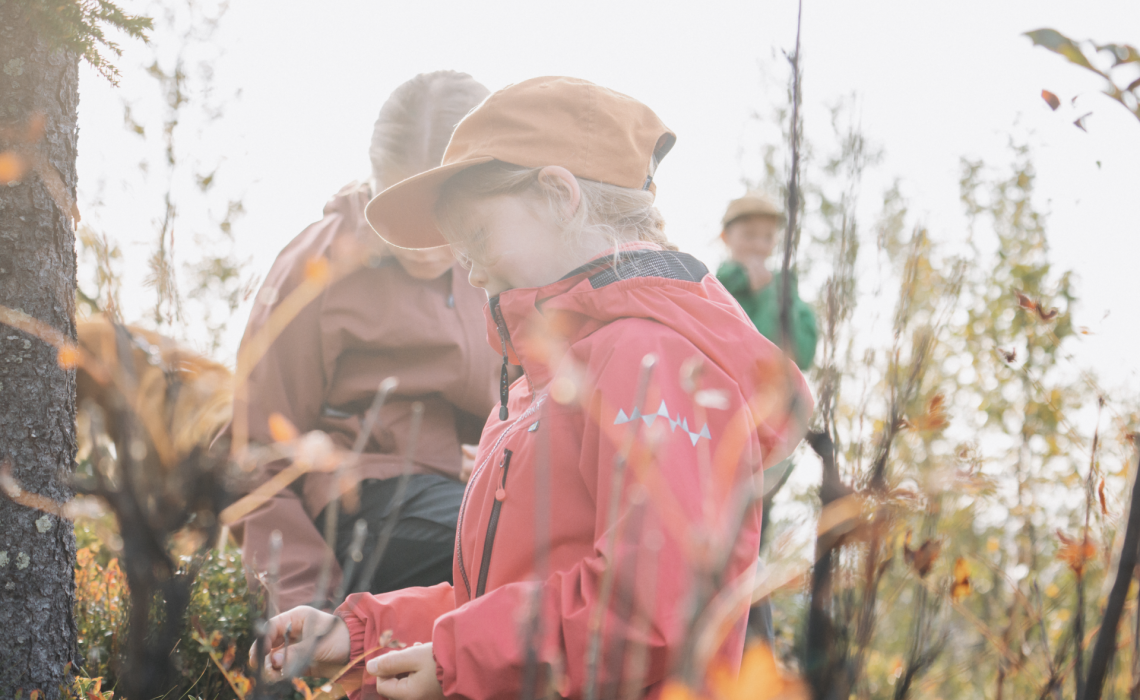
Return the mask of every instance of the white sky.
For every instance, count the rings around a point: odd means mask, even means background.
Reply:
[[[796,22],[794,2],[579,1],[575,2],[274,2],[247,0],[233,5],[221,24],[219,55],[212,63],[221,93],[241,88],[241,97],[201,136],[180,134],[202,163],[223,163],[220,188],[243,196],[247,214],[235,226],[239,249],[263,275],[282,246],[320,215],[323,204],[341,185],[368,174],[367,150],[374,118],[390,91],[417,72],[447,68],[467,71],[493,90],[536,75],[559,74],[585,78],[636,97],[652,107],[680,137],[658,172],[658,202],[673,240],[713,265],[721,253],[712,243],[725,202],[742,192],[741,176],[758,173],[759,153],[746,151],[752,111],[765,112],[781,92],[763,89],[761,66],[781,78],[772,50],[792,47]],[[1140,344],[1140,320],[1133,283],[1140,247],[1136,210],[1140,192],[1140,124],[1119,106],[1095,95],[1097,80],[1019,35],[1028,30],[1051,26],[1073,37],[1140,44],[1140,2],[1114,3],[866,0],[853,2],[807,0],[804,11],[806,129],[823,137],[829,132],[825,105],[853,92],[859,95],[859,115],[865,135],[884,149],[887,158],[862,189],[871,209],[884,182],[899,176],[913,209],[939,238],[953,243],[965,234],[958,199],[958,166],[962,155],[1004,166],[1009,136],[1033,143],[1041,203],[1048,212],[1054,264],[1078,274],[1077,323],[1095,331],[1077,348],[1078,361],[1104,375],[1106,386],[1140,386],[1133,346]],[[128,279],[142,279],[144,245],[161,210],[162,181],[138,182],[139,145],[123,130],[120,100],[153,93],[153,83],[141,73],[148,50],[130,45],[121,60],[122,86],[115,91],[86,68],[81,77],[80,200],[87,221],[123,240],[128,253]],[[232,325],[221,360],[232,357],[249,309],[243,307]],[[1053,114],[1039,96],[1044,87],[1059,95],[1067,106]],[[1085,134],[1070,124],[1083,111],[1095,111]],[[147,294],[127,294],[128,313],[132,307]],[[1066,101],[1086,92],[1075,113]]]

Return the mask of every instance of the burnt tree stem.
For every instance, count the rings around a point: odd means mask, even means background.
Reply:
[[[0,2],[0,154],[6,165],[0,177],[0,306],[21,310],[74,341],[76,273],[75,236],[71,217],[76,191],[78,56],[54,46],[29,24],[24,3]],[[76,545],[71,522],[0,497],[0,697],[14,697],[21,688],[25,698],[38,689],[47,700],[58,698],[77,660],[74,565]],[[70,478],[77,449],[75,427],[75,371],[59,367],[56,347],[10,326],[0,325],[0,468],[7,468],[23,490],[63,503],[71,498]]]

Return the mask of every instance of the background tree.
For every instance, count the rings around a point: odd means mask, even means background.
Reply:
[[[25,492],[58,504],[71,498],[69,479],[76,451],[74,354],[76,261],[75,250],[78,63],[82,56],[112,82],[117,74],[100,51],[119,51],[102,33],[107,25],[141,38],[150,20],[128,16],[111,3],[64,0],[3,0],[0,4],[0,186],[0,320],[7,325],[0,334],[0,467]],[[13,697],[19,688],[29,695],[38,690],[47,698],[57,698],[76,660],[76,628],[73,616],[75,541],[71,523],[50,512],[0,498],[0,678],[0,696]]]

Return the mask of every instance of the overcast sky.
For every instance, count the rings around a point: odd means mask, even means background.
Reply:
[[[650,105],[678,135],[677,145],[658,170],[658,201],[673,240],[711,265],[722,255],[713,241],[725,202],[742,193],[741,176],[759,173],[752,116],[782,98],[782,71],[774,52],[794,44],[795,6],[793,2],[591,2],[374,2],[334,0],[307,2],[236,1],[221,22],[214,68],[218,98],[241,91],[222,119],[199,132],[179,134],[201,164],[221,163],[219,189],[242,195],[247,213],[234,227],[240,252],[263,274],[281,247],[321,214],[323,203],[341,186],[368,173],[367,149],[375,116],[390,91],[417,72],[447,68],[467,71],[493,90],[537,75],[573,75],[625,92]],[[1055,264],[1078,275],[1077,323],[1094,330],[1075,351],[1079,361],[1103,374],[1107,385],[1139,387],[1135,348],[1140,342],[1134,267],[1140,255],[1137,204],[1140,199],[1140,124],[1118,105],[1095,95],[1097,80],[1031,43],[1021,33],[1047,25],[1075,37],[1140,44],[1140,3],[862,0],[857,2],[807,0],[803,18],[806,124],[809,135],[828,133],[826,105],[854,92],[863,132],[885,151],[885,159],[862,187],[868,211],[886,182],[899,177],[913,210],[941,241],[961,240],[965,230],[958,200],[959,161],[963,156],[1007,164],[1009,138],[1032,144]],[[140,182],[136,163],[146,153],[122,128],[122,98],[133,100],[142,119],[155,116],[153,83],[141,71],[150,49],[129,45],[121,60],[122,84],[116,91],[86,68],[81,77],[80,200],[87,222],[123,241],[133,279],[143,276],[140,257],[159,212],[163,178]],[[232,358],[249,309],[243,307],[228,336],[222,359]],[[1053,114],[1039,96],[1046,87],[1067,103]],[[1093,111],[1086,134],[1070,125],[1084,111]],[[1084,93],[1074,108],[1067,99]]]

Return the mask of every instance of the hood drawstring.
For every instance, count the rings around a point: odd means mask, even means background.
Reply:
[[[501,369],[499,395],[500,393],[500,402],[499,417],[501,421],[506,421],[509,415],[507,405],[509,397],[509,389],[508,366],[509,365],[507,332],[501,315],[498,296],[489,300],[491,311],[500,339],[503,356],[503,363]]]

